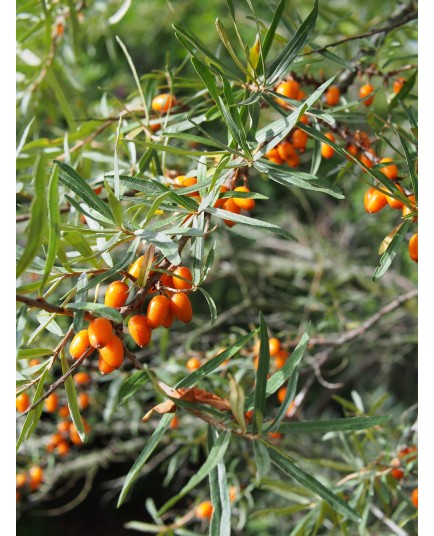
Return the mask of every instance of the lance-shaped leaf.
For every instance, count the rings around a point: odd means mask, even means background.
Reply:
[[[230,536],[231,532],[231,507],[228,487],[226,470],[223,459],[209,472],[210,496],[213,507],[213,515],[211,519],[209,533],[210,536]],[[209,426],[208,429],[208,450],[211,451],[219,437],[216,430]]]
[[[269,341],[267,327],[262,312],[260,314],[260,345],[258,366],[256,376],[254,399],[254,409],[253,432],[257,432],[261,433],[265,406],[266,396],[267,376],[269,371],[270,361]]]
[[[48,187],[47,203],[48,225],[48,249],[43,278],[41,279],[40,290],[42,292],[48,277],[55,262],[57,254],[59,231],[60,218],[58,188],[58,183],[59,169],[56,163],[53,169]]]
[[[384,275],[390,266],[394,258],[398,252],[401,246],[407,232],[412,222],[411,219],[406,219],[396,233],[393,238],[388,247],[380,259],[380,263],[374,272],[373,277],[374,281],[378,280],[378,279]]]
[[[81,303],[72,303],[65,306],[65,309],[85,311],[89,311],[96,316],[108,319],[116,323],[121,324],[123,323],[123,318],[121,314],[116,309],[104,305],[99,303],[87,302]]]
[[[363,416],[315,421],[284,422],[280,426],[279,431],[291,433],[316,433],[339,432],[365,430],[384,423],[391,418],[387,415],[385,416]]]
[[[84,443],[88,440],[84,425],[80,412],[77,399],[77,395],[74,382],[70,374],[65,381],[65,389],[69,411],[73,423],[82,442]],[[60,354],[61,359],[62,373],[65,375],[69,371],[69,367],[65,355],[63,348]]]

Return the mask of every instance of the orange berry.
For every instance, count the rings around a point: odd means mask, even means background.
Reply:
[[[191,302],[188,296],[185,293],[179,292],[173,295],[170,300],[170,309],[174,316],[183,323],[187,323],[191,321],[193,314]]]
[[[98,351],[101,359],[110,367],[114,369],[119,368],[122,364],[124,357],[124,350],[122,341],[118,336],[113,336],[109,343]]]
[[[369,149],[371,144],[370,143],[369,137],[367,133],[366,132],[361,130],[357,130],[354,135],[354,141],[361,146],[366,149]]]
[[[391,471],[391,477],[397,480],[401,480],[404,476],[404,471],[401,469],[397,468],[393,468]]]
[[[330,106],[335,106],[339,103],[340,97],[340,89],[336,86],[330,86],[327,90],[325,95],[325,99],[326,103]]]
[[[283,141],[277,146],[277,150],[280,157],[285,161],[293,157],[297,154],[294,147],[292,143],[288,141]]]
[[[162,295],[158,295],[153,297],[150,301],[148,305],[147,312],[147,321],[148,325],[152,330],[162,325],[168,313],[170,304],[169,300],[166,296]]]
[[[58,397],[57,393],[53,392],[53,393],[49,395],[45,401],[45,408],[48,413],[54,413],[56,410],[58,406]]]
[[[89,395],[85,392],[81,392],[78,396],[78,404],[80,409],[83,410],[87,409],[89,405]]]
[[[179,426],[179,419],[177,415],[175,415],[172,420],[170,424],[170,428],[173,429],[177,429]]]
[[[61,406],[58,410],[58,413],[59,417],[64,418],[68,418],[70,414],[69,408],[67,405],[63,405],[65,406]]]
[[[43,480],[44,476],[44,474],[42,468],[38,466],[32,466],[29,471],[29,485],[32,490],[38,489]]]
[[[284,349],[280,349],[274,358],[275,362],[276,369],[280,369],[286,362],[289,356],[289,352],[288,351]]]
[[[376,213],[383,209],[387,202],[386,196],[381,192],[372,187],[365,192],[364,199],[364,207],[366,212],[371,213]]]
[[[191,372],[196,370],[201,367],[201,363],[199,359],[195,357],[191,357],[186,363],[186,366],[187,370],[191,371]]]
[[[26,393],[28,392],[24,392],[22,393],[16,397],[16,410],[21,413],[27,410],[31,405],[30,396]]]
[[[410,257],[413,261],[417,263],[418,261],[418,233],[414,233],[410,239],[408,247],[409,251]]]
[[[38,359],[34,358],[29,361],[29,366],[31,367],[36,366],[41,364],[41,361]]]
[[[229,489],[229,495],[230,501],[231,503],[235,501],[237,497],[238,493],[238,488],[234,486],[230,486]]]
[[[310,122],[309,117],[305,114],[303,114],[299,120],[301,122],[304,124],[309,124]]]
[[[272,357],[276,356],[280,349],[280,342],[277,338],[273,337],[269,339],[269,348],[270,356]]]
[[[305,149],[308,141],[308,134],[302,130],[297,128],[292,134],[291,138],[292,144],[294,148],[300,150],[298,151],[304,152]]]
[[[352,144],[350,144],[347,148],[346,150],[352,155],[355,157],[358,155],[358,150],[356,146]],[[348,155],[347,158],[347,159],[351,161],[352,161]]]
[[[417,210],[415,202],[415,197],[414,195],[410,195],[409,194],[408,199],[413,207],[411,209],[404,205],[402,209],[402,216],[404,217],[414,212],[417,212]],[[412,221],[417,221],[417,217],[415,215],[412,219]]]
[[[93,190],[95,194],[99,195],[100,194],[102,193],[102,188],[103,190],[102,186],[100,186],[98,187]]]
[[[91,347],[89,339],[88,331],[87,329],[83,329],[76,334],[71,342],[69,350],[71,355],[74,359],[78,359],[84,355],[89,355],[93,350]]]
[[[268,435],[271,439],[282,439],[283,436],[282,433],[278,432],[269,432]]]
[[[255,207],[255,203],[254,199],[242,198],[233,198],[234,203],[240,208],[248,211],[253,209]],[[246,192],[250,192],[249,188],[248,188],[244,186],[242,186],[235,188],[234,191]]]
[[[211,519],[213,512],[213,507],[211,501],[205,501],[196,506],[196,507],[194,511],[195,512],[195,516],[202,519]]]
[[[184,187],[188,187],[197,184],[197,182],[198,182],[196,177],[186,177],[182,179],[182,186]]]
[[[113,281],[107,288],[104,301],[105,305],[110,307],[117,308],[122,307],[126,302],[128,298],[129,287],[125,282],[119,281]]]
[[[113,336],[113,328],[111,322],[106,318],[97,318],[91,322],[88,329],[89,343],[95,348],[99,348],[103,347],[110,341]]]
[[[164,113],[171,109],[176,103],[176,99],[173,95],[166,93],[162,93],[153,98],[151,105],[153,111],[161,113]]]
[[[70,421],[61,421],[57,426],[57,430],[62,434],[63,434],[69,431],[70,423]]]
[[[17,473],[16,476],[16,488],[20,488],[24,486],[26,484],[27,480],[26,474],[24,473]]]
[[[67,455],[70,449],[69,443],[67,441],[63,440],[57,445],[56,449],[59,456],[63,456],[62,457]]]
[[[78,385],[83,385],[91,382],[91,378],[89,374],[86,372],[77,372],[73,377],[74,382]]]
[[[116,368],[109,366],[101,356],[100,354],[99,358],[98,365],[99,370],[102,375],[105,375],[113,372]]]
[[[416,488],[412,491],[411,496],[411,500],[415,508],[418,508],[418,488]]]
[[[160,283],[163,287],[174,288],[172,275],[167,274],[162,274],[160,278]]]
[[[270,161],[278,165],[283,164],[284,160],[280,156],[277,147],[274,147],[268,151],[265,155]]]
[[[169,307],[169,310],[163,323],[162,326],[166,328],[167,329],[169,329],[173,323],[175,319],[174,315],[171,309]]]
[[[131,336],[138,346],[142,348],[148,345],[151,341],[152,331],[148,324],[147,319],[145,315],[135,315],[129,318],[128,325],[128,330]]]
[[[371,94],[374,90],[374,87],[370,84],[365,84],[360,88],[359,93],[359,98],[364,98]],[[374,97],[375,96],[372,96],[363,101],[364,106],[369,106],[373,103]]]
[[[238,214],[242,211],[241,210],[236,204],[233,199],[234,198],[229,198],[227,199],[226,199],[222,206],[222,209],[233,213]],[[229,227],[233,227],[236,223],[236,222],[229,220],[223,219],[224,223]]]
[[[386,196],[387,201],[391,208],[394,209],[402,209],[403,205],[404,206],[402,201],[399,200],[391,197],[390,196]],[[404,193],[404,190],[399,184],[395,183],[396,187],[403,193]]]
[[[286,395],[287,388],[285,387],[281,387],[277,392],[277,397],[279,402],[282,404]]]
[[[218,199],[217,199],[214,205],[215,208],[221,208],[225,201],[225,198],[220,198]],[[228,190],[227,186],[223,185],[220,188],[220,194],[227,192]]]
[[[69,433],[69,438],[74,445],[78,445],[78,446],[82,445],[82,441],[74,424],[70,422]],[[87,422],[83,419],[83,424],[85,432],[87,433],[90,431],[90,427]]]
[[[299,166],[300,160],[299,155],[296,153],[293,157],[289,158],[286,160],[286,164],[290,167],[295,168]]]
[[[330,159],[334,154],[335,151],[333,147],[324,142],[321,142],[321,153],[322,157],[326,159]],[[335,142],[335,138],[333,134],[328,132],[324,134],[324,136],[333,142]]]
[[[381,168],[380,171],[390,179],[393,180],[397,179],[398,175],[398,168],[395,163]],[[393,162],[392,158],[387,157],[380,160],[380,164],[383,163]]]
[[[396,94],[400,92],[402,88],[406,81],[404,78],[399,77],[399,78],[396,79],[393,84],[393,90],[394,94]]]
[[[300,87],[299,83],[294,80],[290,80],[282,83],[278,85],[275,92],[291,99],[298,100],[299,98]],[[288,103],[282,99],[277,98],[276,101],[280,106],[288,107]]]
[[[136,259],[136,260],[129,269],[128,273],[136,278],[138,278],[140,271],[142,265],[145,257],[144,255],[143,255]]]
[[[372,168],[374,164],[374,160],[376,157],[375,151],[372,149],[368,148],[367,150],[360,155],[360,160],[368,169]],[[362,172],[366,173],[366,170],[362,168]],[[372,156],[367,156],[370,155]]]
[[[189,268],[185,266],[180,266],[175,269],[172,276],[173,282],[173,288],[180,290],[186,290],[192,288],[192,274]],[[179,278],[181,277],[187,280],[187,281]]]
[[[415,446],[411,446],[409,447],[405,447],[398,452],[398,458],[401,459],[405,459],[407,463],[408,462],[412,461],[416,459],[417,459],[417,447]],[[412,453],[416,453],[413,456],[409,457],[408,455]]]
[[[302,100],[307,98],[307,93],[302,90],[301,89],[298,93],[297,100]]]
[[[155,132],[161,129],[161,125],[162,126],[160,122],[151,122],[150,121],[149,126],[153,132]]]

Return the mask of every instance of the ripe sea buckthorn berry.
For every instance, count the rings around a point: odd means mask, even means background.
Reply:
[[[418,508],[418,488],[416,488],[412,491],[411,496],[411,500],[415,508]]]
[[[414,212],[417,212],[415,196],[414,195],[410,195],[409,194],[408,199],[413,207],[411,209],[404,205],[402,209],[402,216],[404,217]],[[412,221],[417,221],[417,217],[415,215],[412,219]]]
[[[364,131],[360,130],[357,130],[354,135],[354,141],[359,145],[366,149],[370,148],[371,143],[370,142],[368,134]]]
[[[194,511],[196,517],[200,518],[201,519],[211,519],[213,512],[213,506],[211,502],[212,501],[205,501],[196,506],[196,507]]]
[[[283,436],[282,433],[278,432],[269,432],[268,435],[271,439],[275,439],[277,440],[282,439]]]
[[[408,247],[409,251],[410,258],[415,262],[417,263],[418,261],[418,233],[414,233],[410,239]]]
[[[71,342],[69,350],[71,355],[74,359],[78,359],[84,355],[90,350],[92,351],[89,339],[88,331],[87,329],[83,329],[76,334]]]
[[[173,429],[177,429],[179,426],[179,419],[177,415],[175,415],[172,420],[170,424],[170,428]]]
[[[102,188],[103,190],[102,186],[100,186],[98,187],[93,190],[95,194],[99,195],[100,194],[102,193]]]
[[[45,401],[45,408],[48,413],[54,413],[56,410],[58,406],[58,397],[57,393],[53,393],[49,395]]]
[[[277,147],[274,147],[271,149],[266,153],[265,152],[265,157],[269,159],[272,162],[279,165],[283,164],[284,160],[280,156]]]
[[[172,278],[173,280],[173,288],[180,290],[186,290],[192,288],[192,274],[189,268],[185,266],[179,266],[174,270]]]
[[[375,152],[374,150],[369,148],[364,152],[360,155],[360,160],[368,169],[372,168],[374,164],[374,160],[376,156]],[[366,173],[366,170],[362,168],[362,172]],[[370,155],[372,156],[367,156]]]
[[[200,368],[201,364],[200,360],[198,358],[194,357],[192,357],[186,362],[186,366],[187,370],[192,371],[194,371]]]
[[[333,147],[324,142],[321,142],[321,154],[323,158],[329,159],[333,156],[335,151]],[[335,142],[335,138],[333,134],[328,132],[324,134],[324,136],[333,142]]]
[[[388,165],[381,168],[380,171],[390,179],[393,180],[397,179],[398,175],[398,168],[395,163],[390,165]],[[387,157],[380,160],[380,164],[384,163],[393,162],[392,158]]]
[[[275,357],[279,351],[281,346],[280,343],[280,342],[277,338],[273,337],[269,339],[269,347],[270,355],[271,357]]]
[[[128,298],[129,287],[125,282],[119,281],[113,281],[107,288],[104,300],[105,305],[110,307],[117,308],[122,307],[126,302]]]
[[[153,111],[161,113],[164,113],[171,109],[176,103],[176,98],[172,95],[167,93],[163,93],[153,98],[151,105]]]
[[[171,275],[167,274],[162,274],[160,278],[160,282],[163,287],[173,288],[173,279]]]
[[[67,455],[70,449],[69,443],[67,441],[63,440],[57,445],[56,449],[59,456],[63,456],[62,457]]]
[[[74,424],[71,421],[69,429],[69,438],[74,445],[82,445],[82,441]],[[83,424],[85,432],[87,433],[90,431],[90,427],[87,422],[83,419]]]
[[[394,209],[402,209],[403,205],[403,202],[390,196],[386,196],[387,201],[390,207]],[[404,195],[404,190],[401,185],[400,185],[396,183],[395,185]]]
[[[307,98],[307,93],[302,90],[301,89],[298,93],[297,99],[295,100],[302,100],[306,98]]]
[[[383,209],[387,202],[386,196],[381,192],[372,187],[365,192],[364,199],[364,207],[367,213],[376,213]]]
[[[294,148],[300,150],[298,151],[304,152],[305,149],[307,144],[308,138],[308,134],[302,130],[297,128],[296,128],[292,134],[291,138],[292,144]]]
[[[23,393],[22,393],[16,397],[16,410],[21,413],[25,411],[30,407],[31,403],[29,395],[25,392]]]
[[[173,323],[175,318],[173,313],[171,309],[169,307],[169,310],[163,323],[162,326],[166,328],[167,329],[169,329]]]
[[[77,372],[73,377],[74,382],[78,385],[83,385],[87,384],[91,382],[91,378],[89,374],[86,372]]]
[[[128,330],[131,336],[138,346],[142,348],[148,345],[151,341],[152,331],[148,324],[147,319],[145,315],[135,315],[129,318],[128,325]]]
[[[242,211],[241,210],[236,204],[233,200],[233,198],[227,198],[222,206],[222,209],[233,213],[238,214]],[[229,227],[233,227],[236,223],[236,222],[230,220],[224,219],[224,223]]]
[[[117,368],[109,366],[100,355],[99,357],[98,366],[99,370],[102,375],[105,375],[114,372],[115,369]]]
[[[288,160],[288,159],[293,157],[297,154],[294,147],[292,143],[288,141],[282,141],[277,147],[277,149],[278,153],[282,160]]]
[[[353,156],[357,156],[358,154],[358,150],[356,146],[352,144],[351,144],[345,149]],[[348,156],[347,155],[347,159],[351,161],[352,161],[350,157]]]
[[[70,423],[70,421],[61,421],[57,426],[57,430],[62,434],[63,434],[69,431]]]
[[[138,278],[140,271],[142,265],[145,257],[144,255],[143,255],[136,259],[136,260],[129,269],[128,273],[136,278]]]
[[[282,404],[285,398],[287,389],[286,387],[282,387],[278,390],[277,395],[278,401]]]
[[[113,336],[109,343],[105,346],[99,350],[99,354],[102,359],[106,364],[115,369],[119,368],[123,362],[124,356],[124,350],[122,341],[118,336]]]
[[[391,477],[395,479],[396,480],[401,480],[404,476],[404,472],[403,470],[398,468],[395,468],[391,470]]]
[[[16,488],[20,488],[24,486],[26,484],[27,478],[26,474],[24,473],[17,473],[16,476]]]
[[[223,198],[218,198],[215,203],[214,206],[214,208],[221,208],[225,201],[225,199]],[[224,193],[228,191],[228,189],[226,185],[222,185],[220,188],[220,194]]]
[[[327,90],[325,95],[325,99],[326,103],[330,106],[334,106],[338,104],[340,99],[340,89],[336,86],[330,86]]]
[[[191,321],[193,314],[191,302],[188,296],[185,293],[179,292],[173,295],[170,300],[170,309],[175,317],[183,323],[187,323]]]
[[[300,117],[299,121],[303,123],[304,124],[309,124],[310,122],[309,117],[305,114],[304,114]]]
[[[276,355],[274,359],[275,361],[276,368],[279,369],[285,364],[289,356],[289,352],[288,351],[284,349],[280,349]]]
[[[36,366],[41,364],[41,361],[38,359],[34,358],[29,361],[29,366],[31,367]]]
[[[286,164],[290,167],[297,168],[300,162],[300,158],[298,154],[296,152],[294,155],[287,159],[286,160]]]
[[[106,345],[111,339],[113,335],[113,328],[111,322],[106,318],[95,318],[90,324],[88,328],[88,332],[89,340],[90,344],[95,348],[100,348]]]
[[[300,87],[299,83],[294,80],[290,80],[282,83],[278,85],[275,92],[291,99],[299,100]],[[286,107],[288,106],[288,103],[282,99],[277,98],[276,101],[279,105]]]
[[[234,203],[240,208],[248,211],[251,210],[255,207],[255,203],[254,199],[242,198],[233,198]],[[250,192],[249,188],[248,188],[244,186],[242,186],[235,188],[234,191],[245,192]]]
[[[35,490],[39,488],[41,483],[42,483],[44,476],[44,474],[42,468],[38,466],[32,466],[29,471],[29,485],[32,490]]]
[[[417,459],[417,447],[413,445],[414,446],[405,447],[401,449],[398,453],[398,457],[399,459],[403,459],[407,462],[413,461],[413,460]],[[416,453],[410,457],[409,455],[412,453]]]
[[[80,409],[83,410],[87,409],[89,405],[89,395],[85,392],[81,392],[78,396],[78,404]]]
[[[359,91],[359,98],[363,98],[367,97],[373,93],[374,89],[375,88],[369,83],[362,86]],[[363,101],[364,106],[369,106],[373,103],[374,97],[375,96],[372,96]]]
[[[166,296],[162,295],[158,295],[153,297],[150,301],[148,305],[147,312],[147,321],[150,328],[154,329],[162,325],[168,313],[170,304],[169,300]]]
[[[400,77],[396,79],[393,84],[393,90],[394,94],[396,94],[400,92],[402,88],[406,81],[404,78]]]

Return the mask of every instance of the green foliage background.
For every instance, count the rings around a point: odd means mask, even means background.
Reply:
[[[167,375],[179,373],[189,355],[210,356],[258,323],[259,310],[264,314],[271,334],[292,344],[310,324],[313,337],[333,337],[358,327],[387,304],[416,287],[417,271],[405,248],[398,254],[391,268],[381,280],[372,282],[379,245],[398,220],[390,211],[368,216],[363,208],[364,182],[344,162],[322,161],[319,174],[341,188],[346,197],[341,201],[317,192],[285,188],[262,177],[255,177],[254,190],[270,197],[268,201],[257,201],[253,216],[288,230],[299,240],[295,243],[239,225],[220,231],[215,263],[204,286],[214,299],[220,316],[214,328],[209,327],[209,309],[203,297],[195,296],[193,326],[162,335],[148,353],[151,365],[167,361]],[[28,213],[32,194],[32,166],[38,153],[58,154],[99,127],[104,118],[122,109],[121,103],[135,97],[134,79],[116,36],[123,41],[140,76],[184,63],[187,54],[175,37],[171,24],[184,25],[213,51],[220,45],[213,21],[219,17],[234,36],[226,4],[223,0],[134,1],[119,22],[109,23],[122,4],[118,1],[92,1],[82,10],[72,1],[56,1],[59,21],[74,4],[79,13],[66,18],[65,33],[51,62],[49,30],[45,26],[39,0],[17,2],[18,81],[17,86],[18,113],[17,142],[31,121],[24,150],[18,159],[17,216]],[[299,389],[310,384],[299,414],[305,421],[366,414],[390,414],[392,419],[377,433],[285,436],[284,448],[297,459],[299,452],[307,458],[304,467],[321,480],[333,482],[380,457],[390,461],[401,446],[416,442],[414,425],[417,400],[417,307],[414,298],[382,317],[361,336],[336,347],[315,379],[313,363],[322,347],[309,348],[300,368]],[[120,524],[133,519],[151,521],[144,501],[157,490],[158,507],[182,487],[174,475],[167,489],[161,486],[162,475],[155,468],[135,488],[136,497],[116,512],[115,504],[124,476],[144,445],[143,437],[150,428],[138,422],[151,401],[150,393],[117,408],[113,402],[119,380],[102,382],[99,391],[93,391],[95,442],[56,464],[54,486],[21,506],[18,534],[56,534],[68,520],[73,535],[83,531],[83,519],[111,534],[123,534]],[[235,510],[240,534],[308,534],[314,533],[310,521],[285,507],[302,491],[295,487],[278,485],[273,475],[259,490],[247,485],[246,476],[255,474],[250,452],[233,448],[228,472],[231,483],[248,486],[242,500]],[[313,42],[319,47],[382,25],[398,5],[395,1],[367,2],[360,0],[322,0]],[[416,484],[413,473],[402,487],[385,475],[364,488],[360,477],[360,502],[365,505],[370,491],[386,514],[399,523],[406,519],[409,534],[416,534],[416,523],[405,499]],[[184,464],[189,475],[203,462],[204,424],[180,419],[185,424],[162,444],[174,462],[162,461],[162,474]],[[417,35],[414,23],[392,31],[368,61],[386,70],[417,62]],[[112,171],[116,123],[81,153],[79,171],[93,185],[101,173]],[[111,445],[115,454],[119,445],[128,443],[129,450],[106,460],[80,510],[62,511],[64,478],[77,478],[78,486],[64,496],[69,500],[78,493],[88,466],[98,461],[98,452]],[[370,132],[383,130],[387,117],[387,97],[391,92],[391,83],[376,99],[374,114],[354,116],[354,125]],[[290,0],[285,8],[285,22],[296,30],[312,8],[310,1]],[[327,80],[339,67],[313,54],[309,65],[297,69]],[[251,47],[257,31],[243,1],[235,2],[243,38]],[[43,435],[33,438],[18,459],[18,466],[44,458]],[[369,51],[372,42],[367,38],[345,43],[332,51],[349,62],[365,47]],[[275,2],[253,1],[258,17],[269,25]],[[181,506],[190,507],[192,501],[205,500],[209,494],[205,480]],[[380,520],[371,515],[364,520],[371,534],[389,534]],[[171,155],[167,159],[168,167],[186,172],[192,161]],[[225,396],[219,376],[208,378],[207,388]],[[405,129],[408,124],[404,111],[395,109],[392,121]],[[120,147],[120,167],[128,169],[129,147]],[[17,227],[17,240],[22,247],[26,244],[25,225]],[[414,87],[406,102],[417,108],[417,91]],[[195,76],[190,62],[186,62],[181,76]],[[357,78],[348,95],[355,99],[361,79]],[[258,514],[243,522],[254,502]],[[322,515],[334,521],[334,516],[324,504]],[[316,533],[329,535],[327,521]],[[49,433],[50,422],[42,420],[42,432]],[[205,533],[204,525],[196,524],[197,533]],[[98,517],[95,521],[94,501],[98,501]],[[390,137],[393,146],[399,147],[398,139]],[[24,273],[21,284],[32,280]],[[49,332],[42,341],[51,345]],[[237,362],[230,371],[237,377]],[[384,80],[374,76],[378,88]],[[59,507],[60,516],[49,517]]]

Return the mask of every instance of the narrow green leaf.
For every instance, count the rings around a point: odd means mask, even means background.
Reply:
[[[104,185],[107,195],[110,207],[113,214],[114,220],[116,224],[119,228],[123,228],[123,210],[122,205],[118,197],[114,194],[107,181],[104,179]]]
[[[389,104],[388,109],[388,113],[401,101],[403,101],[405,97],[409,94],[413,87],[415,83],[418,72],[416,69],[406,81],[399,92],[393,96]]]
[[[204,296],[208,304],[210,310],[211,318],[211,327],[216,322],[217,316],[217,309],[214,301],[211,295],[201,287],[198,287],[198,289]]]
[[[16,271],[16,276],[19,277],[35,258],[42,241],[44,233],[46,219],[45,196],[45,187],[46,157],[39,157],[35,164],[34,173],[34,197],[31,203],[26,245],[18,261]],[[45,263],[43,263],[43,270],[45,267]]]
[[[78,404],[76,391],[75,386],[73,379],[71,375],[69,375],[65,382],[65,389],[69,410],[71,417],[73,423],[77,431],[80,438],[83,443],[87,442],[87,438],[88,439],[80,412]],[[69,370],[68,363],[63,348],[60,353],[61,362],[62,370],[62,374],[66,374]]]
[[[55,70],[56,63],[53,64],[46,69],[46,78],[53,90],[56,98],[58,101],[60,110],[64,116],[68,124],[68,127],[71,132],[75,132],[76,128],[75,122],[72,110],[69,104],[68,100],[63,91],[62,86],[57,77]]]
[[[404,150],[405,157],[409,171],[412,188],[417,202],[418,199],[418,179],[416,174],[416,170],[415,161],[412,155],[409,147],[405,139],[402,137],[396,128],[395,131],[399,138],[402,146]]]
[[[242,432],[246,432],[246,422],[244,406],[245,400],[245,396],[244,391],[241,385],[236,381],[232,375],[229,375],[229,384],[230,388],[229,395],[229,400],[231,407],[232,412],[242,431]]]
[[[90,312],[96,316],[100,317],[104,317],[116,323],[121,324],[123,323],[123,318],[121,314],[116,309],[104,305],[99,303],[87,302],[82,303],[73,303],[65,305],[65,309],[76,310],[82,310]]]
[[[268,450],[272,462],[283,472],[293,478],[303,486],[316,494],[328,503],[333,509],[342,514],[357,522],[361,521],[359,514],[350,507],[346,502],[336,495],[327,487],[322,484],[310,475],[305,472],[289,459],[286,453],[280,449],[263,441],[264,445]]]
[[[253,448],[256,467],[256,477],[257,481],[268,475],[270,473],[271,463],[270,456],[267,449],[262,443],[258,441],[253,441]]]
[[[210,536],[230,536],[231,532],[231,508],[227,481],[226,468],[222,459],[213,470],[209,473],[210,491],[210,496],[214,509],[209,532]],[[208,448],[210,452],[215,444],[215,435],[218,440],[217,431],[210,426],[208,428]]]
[[[120,387],[117,396],[117,402],[119,405],[123,403],[127,400],[140,389],[149,381],[149,377],[146,371],[140,370],[134,373],[125,380]]]
[[[267,376],[269,371],[270,361],[269,340],[267,327],[262,312],[260,312],[260,342],[259,359],[256,377],[254,397],[253,433],[261,433],[262,429],[262,423],[264,415],[266,398]]]
[[[81,292],[82,289],[85,288],[88,283],[88,279],[87,274],[84,272],[80,274],[77,283],[77,293],[75,297],[75,304],[82,304],[86,302],[87,296],[87,292]],[[78,311],[74,314],[73,323],[74,332],[77,333],[82,329],[85,315],[85,310],[76,310]]]
[[[262,47],[262,53],[264,61],[265,61],[271,48],[275,35],[277,27],[281,19],[285,6],[286,0],[280,0],[276,8],[275,8],[272,21],[266,33]]]
[[[373,280],[376,281],[384,275],[390,266],[394,258],[398,252],[401,246],[407,232],[412,222],[411,219],[406,219],[401,226],[394,236],[388,247],[380,259],[380,263],[374,272],[373,276]]]
[[[284,399],[272,424],[265,429],[265,432],[281,431],[280,425],[281,421],[285,418],[286,414],[291,402],[293,401],[296,391],[298,379],[298,373],[296,370],[289,378]]]
[[[178,494],[173,497],[162,506],[157,514],[160,516],[166,512],[177,502],[186,495],[193,489],[205,478],[209,475],[209,474],[223,458],[229,445],[231,437],[231,433],[227,431],[223,431],[215,442],[209,453],[207,458],[203,465],[195,473],[186,485],[181,490]]]
[[[48,277],[55,262],[57,254],[58,242],[58,238],[60,234],[59,227],[60,219],[58,188],[59,167],[55,163],[48,186],[47,204],[48,224],[48,249],[44,272],[40,286],[40,292],[42,292]]]
[[[390,419],[390,416],[386,416],[358,417],[354,417],[316,421],[312,421],[286,422],[281,424],[279,430],[283,433],[317,433],[338,432],[355,431],[368,429],[381,424]]]

